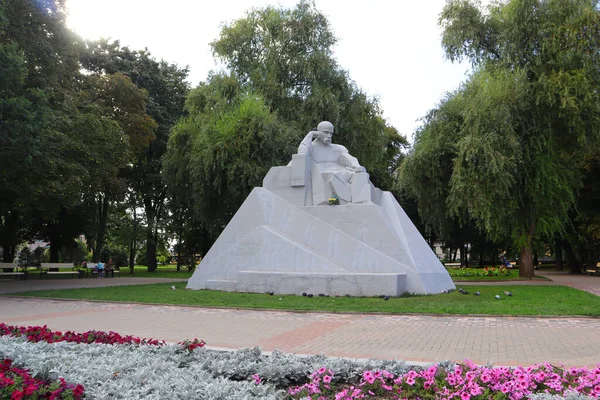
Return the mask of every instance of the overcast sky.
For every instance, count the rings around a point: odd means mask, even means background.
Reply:
[[[338,41],[333,51],[340,66],[349,71],[351,77],[368,95],[379,97],[384,117],[403,134],[410,138],[419,124],[417,120],[435,106],[444,93],[456,89],[466,76],[467,66],[454,64],[444,58],[440,43],[441,31],[436,24],[446,0],[405,1],[401,0],[316,0],[316,7],[327,16]],[[189,80],[193,87],[206,78],[209,71],[220,68],[212,56],[209,43],[217,38],[222,24],[243,17],[248,9],[272,4],[290,8],[297,4],[295,0],[266,1],[262,0],[101,0],[66,0],[70,15],[68,25],[85,38],[110,37],[133,49],[148,48],[156,58],[190,68]]]

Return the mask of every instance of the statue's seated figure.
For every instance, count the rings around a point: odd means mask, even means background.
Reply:
[[[294,155],[292,161],[292,186],[305,186],[306,193],[305,200],[305,205],[315,205],[328,204],[329,197],[337,197],[341,203],[359,203],[371,200],[371,185],[365,168],[361,166],[356,158],[350,155],[347,149],[343,145],[332,144],[332,137],[334,130],[333,125],[326,120],[318,124],[316,131],[310,131],[302,141],[298,149],[298,154]]]

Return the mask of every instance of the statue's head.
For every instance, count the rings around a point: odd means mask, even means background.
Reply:
[[[322,143],[327,145],[331,144],[332,140],[332,137],[334,130],[333,124],[327,121],[323,121],[318,124],[317,129],[318,134],[316,138]]]

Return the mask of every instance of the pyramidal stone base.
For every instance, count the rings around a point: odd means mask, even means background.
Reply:
[[[298,196],[303,194],[290,186],[290,167],[274,167],[263,181],[266,188],[257,188],[253,190],[204,258],[188,282],[187,288],[260,293],[271,291],[281,294],[321,293],[331,295],[371,296],[384,295],[397,296],[405,293],[436,294],[455,287],[448,273],[392,195],[376,189],[371,197],[376,200],[357,204],[352,203],[333,206],[302,206]]]

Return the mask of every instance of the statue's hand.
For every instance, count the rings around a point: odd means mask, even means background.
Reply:
[[[359,167],[354,167],[354,172],[357,173],[362,172],[366,172],[366,171],[365,167],[361,166],[357,166]]]

